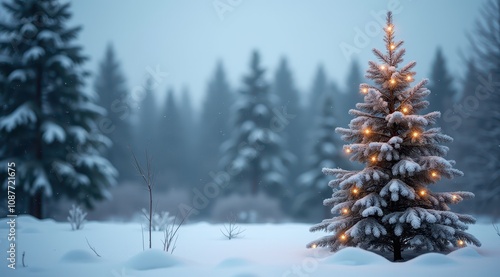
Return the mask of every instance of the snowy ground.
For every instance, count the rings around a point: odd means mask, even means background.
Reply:
[[[223,226],[204,223],[189,224],[181,227],[176,250],[172,256],[161,251],[162,232],[153,232],[153,250],[143,251],[141,229],[140,224],[105,223],[91,222],[86,224],[83,230],[71,231],[69,223],[57,223],[52,220],[39,221],[27,216],[22,216],[17,219],[16,241],[17,245],[17,262],[15,270],[8,268],[7,254],[8,246],[8,225],[5,218],[0,221],[0,245],[2,252],[0,268],[0,276],[45,276],[49,277],[66,276],[76,277],[101,276],[218,276],[244,277],[259,276],[435,276],[496,276],[500,276],[500,239],[490,223],[472,225],[470,230],[483,244],[482,248],[466,247],[445,255],[432,253],[401,263],[393,263],[375,254],[355,248],[347,248],[335,253],[330,253],[322,249],[306,249],[305,244],[324,234],[308,232],[309,224],[267,224],[241,225],[246,230],[242,239],[225,240],[220,231]],[[87,245],[86,238],[101,256],[97,257]],[[25,252],[25,268],[21,264],[22,252]]]

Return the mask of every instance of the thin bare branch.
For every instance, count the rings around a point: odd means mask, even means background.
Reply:
[[[86,236],[86,240],[87,244],[91,250],[95,253],[97,257],[101,257],[97,252],[94,247],[90,244]]]

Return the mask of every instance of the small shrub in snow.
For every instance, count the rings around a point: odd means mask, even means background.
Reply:
[[[236,215],[232,214],[228,216],[228,223],[223,225],[223,226],[225,230],[220,230],[223,235],[230,240],[234,238],[238,238],[245,230],[236,224]]]
[[[67,218],[71,226],[72,230],[78,230],[83,229],[83,226],[86,221],[85,219],[87,215],[87,213],[82,210],[78,205],[72,205],[72,207],[69,211],[69,215]]]
[[[494,224],[493,225],[493,226],[498,236],[500,236],[500,230],[498,226]]]
[[[162,211],[160,212],[153,212],[152,216],[151,225],[152,231],[163,231],[166,229],[167,225],[171,223],[174,219],[174,216],[171,216],[168,211]],[[149,221],[146,216],[145,217],[146,221],[145,227],[148,228]],[[142,210],[143,214],[147,216],[147,210],[143,208]]]
[[[187,214],[187,215],[182,217],[179,222],[178,224],[177,221],[177,214],[172,220],[168,222],[164,231],[164,239],[162,240],[163,246],[163,250],[168,253],[169,252],[172,254],[176,247],[176,243],[178,238],[178,234],[177,234],[179,229],[183,224],[187,218],[187,216],[191,213],[191,209]]]

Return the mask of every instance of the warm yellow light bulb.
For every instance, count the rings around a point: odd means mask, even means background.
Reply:
[[[426,191],[425,190],[421,190],[420,193],[421,197],[422,196],[426,195]]]
[[[383,65],[381,66],[380,67],[381,70],[385,70],[385,66]]]
[[[408,112],[408,108],[405,107],[402,109],[403,113],[407,113]]]
[[[313,249],[317,247],[316,243],[315,245],[314,243],[311,247],[312,249],[313,247]]]
[[[366,129],[365,128],[364,133],[368,135],[369,134],[371,133],[370,129]]]
[[[395,49],[395,45],[393,44],[391,44],[390,47],[391,50],[394,50]]]
[[[357,188],[355,188],[351,191],[355,194],[357,194],[359,192]]]
[[[415,139],[416,138],[419,136],[419,133],[415,131],[415,132],[412,133],[412,135]]]
[[[465,243],[461,240],[458,240],[458,245],[463,246],[464,244]]]
[[[350,153],[353,151],[349,148],[347,148],[346,147],[345,152],[349,154]]]
[[[372,156],[371,159],[372,162],[376,162],[377,161],[377,157],[376,156]]]
[[[405,78],[409,81],[413,80],[411,79],[413,78],[409,75]]]
[[[458,197],[455,195],[453,195],[452,198],[453,200],[457,200]]]
[[[344,234],[340,236],[341,241],[342,240],[344,240],[348,237]]]
[[[363,88],[362,91],[365,95],[368,91],[368,89],[367,88]]]
[[[388,26],[387,27],[387,31],[392,31],[393,27],[390,25]]]
[[[346,208],[342,209],[342,213],[345,214],[349,213],[348,212],[348,210],[349,209]]]
[[[391,79],[390,82],[391,84],[395,84],[397,82],[393,79]]]
[[[437,177],[438,176],[437,172],[433,171],[432,173],[431,171],[431,176],[433,177]]]

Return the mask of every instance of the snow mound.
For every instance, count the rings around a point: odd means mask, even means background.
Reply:
[[[446,255],[442,254],[434,253],[427,253],[429,254],[424,254],[409,261],[408,263],[411,263],[417,265],[425,265],[425,266],[429,265],[433,265],[440,266],[448,264],[455,264],[456,262],[451,258]]]
[[[447,256],[452,257],[467,258],[471,257],[474,258],[478,258],[482,257],[474,248],[470,247],[465,247],[452,252]]]
[[[247,266],[252,264],[251,262],[245,259],[239,258],[229,258],[224,260],[217,265],[217,267],[234,267],[243,266]]]
[[[90,263],[97,262],[100,260],[99,259],[95,254],[90,252],[90,251],[85,250],[77,249],[76,250],[72,250],[67,252],[61,257],[61,261],[63,262],[78,263]]]
[[[126,267],[137,270],[149,270],[153,269],[174,267],[175,266],[183,264],[180,260],[169,254],[161,250],[155,249],[150,249],[142,252],[134,256],[128,260],[125,264]]]
[[[374,253],[362,249],[351,247],[346,248],[342,249],[337,252],[332,256],[325,259],[325,263],[333,264],[346,265],[351,265],[355,266],[360,265],[381,264],[390,263],[387,259]]]
[[[258,277],[258,275],[250,273],[240,273],[238,274],[232,276],[234,277]]]

